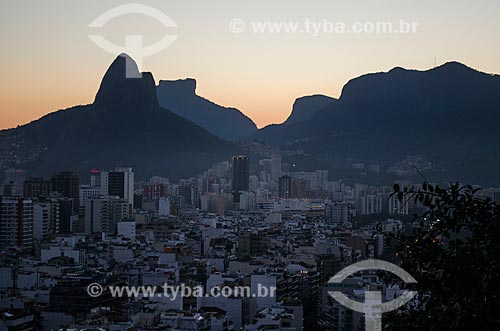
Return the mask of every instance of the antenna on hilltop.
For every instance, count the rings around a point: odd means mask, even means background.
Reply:
[[[434,67],[435,69],[437,64],[436,63],[436,57],[434,57]]]

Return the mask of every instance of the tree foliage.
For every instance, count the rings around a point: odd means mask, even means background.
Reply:
[[[425,210],[413,224],[413,229],[398,238],[397,254],[401,263],[401,267],[414,276],[418,282],[417,288],[419,295],[413,302],[413,306],[409,306],[388,316],[386,325],[389,330],[420,330],[424,329],[437,330],[500,330],[500,205],[487,198],[479,198],[474,187],[455,184],[445,188],[424,183],[421,188],[402,188],[395,184],[393,193],[405,203],[412,199]]]

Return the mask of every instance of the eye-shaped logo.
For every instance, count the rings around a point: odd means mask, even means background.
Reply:
[[[329,291],[329,294],[339,303],[355,311],[363,313],[365,318],[365,330],[369,331],[382,330],[382,314],[396,309],[410,301],[418,292],[405,290],[401,296],[389,302],[382,302],[382,294],[378,291],[365,291],[365,302],[360,302],[350,299],[346,295],[339,291]],[[361,271],[368,270],[382,270],[393,273],[402,279],[406,283],[417,283],[417,281],[406,271],[395,265],[385,261],[372,259],[359,262],[346,267],[330,279],[328,283],[338,284],[342,283],[347,277]]]
[[[126,53],[136,60],[139,68],[141,68],[143,58],[159,53],[173,43],[177,39],[178,35],[165,35],[161,40],[151,45],[143,46],[143,35],[127,35],[125,41],[125,46],[120,46],[112,43],[106,39],[101,35],[89,35],[89,38],[96,44],[104,50],[115,55]],[[172,27],[177,27],[176,23],[164,13],[154,8],[141,4],[132,3],[113,8],[100,15],[88,26],[92,28],[101,27],[114,18],[129,14],[140,14],[154,18],[167,28]],[[140,78],[142,75],[137,76],[137,72],[127,65],[126,78]]]

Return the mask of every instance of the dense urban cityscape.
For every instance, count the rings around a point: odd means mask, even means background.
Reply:
[[[381,224],[385,233],[397,234],[411,228],[411,214],[418,206],[400,201],[393,193],[392,185],[378,187],[331,180],[327,170],[292,171],[278,153],[259,161],[257,170],[250,172],[248,155],[239,155],[215,165],[202,174],[173,183],[166,178],[155,176],[146,181],[135,181],[133,169],[126,167],[107,170],[91,170],[84,179],[70,171],[60,172],[49,178],[27,178],[24,170],[6,169],[0,208],[0,242],[2,246],[0,261],[0,308],[4,315],[0,323],[7,330],[158,330],[275,330],[300,331],[305,327],[329,330],[360,330],[363,324],[363,314],[354,312],[334,301],[328,294],[328,279],[346,266],[369,257],[394,261],[394,244],[376,229]],[[201,286],[208,291],[213,287],[230,286],[250,286],[252,296],[244,297],[149,297],[141,293],[127,297],[114,297],[107,291],[96,297],[88,296],[87,287],[97,282],[105,288],[112,285],[145,286],[182,285]],[[389,300],[401,293],[398,285],[389,286],[377,278],[376,273],[367,273],[348,279],[343,288],[353,297],[362,297],[367,285],[382,289],[383,296]],[[258,283],[276,288],[276,296],[255,297]],[[480,191],[497,202],[500,198],[500,188]]]

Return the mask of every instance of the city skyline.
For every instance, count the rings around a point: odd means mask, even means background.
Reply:
[[[386,0],[236,1],[156,0],[20,1],[0,0],[0,41],[2,48],[0,99],[0,331],[80,330],[85,331],[233,331],[474,330],[500,330],[500,288],[496,282],[500,273],[500,89],[499,0],[488,0],[472,3],[467,0]]]
[[[500,51],[495,42],[495,34],[499,24],[494,14],[500,5],[492,0],[471,8],[463,1],[433,3],[426,1],[416,4],[405,1],[378,1],[367,3],[362,7],[353,4],[317,1],[318,6],[297,4],[282,12],[280,3],[272,4],[258,2],[251,5],[225,3],[224,12],[209,4],[150,1],[141,2],[162,11],[177,23],[177,28],[166,29],[170,33],[178,34],[178,38],[170,47],[143,60],[142,70],[153,72],[157,84],[160,79],[195,78],[198,83],[197,94],[225,106],[238,108],[261,128],[267,124],[283,122],[289,114],[295,99],[302,96],[316,94],[339,97],[342,88],[348,80],[367,73],[386,71],[398,66],[412,69],[425,70],[449,61],[458,61],[483,72],[498,73],[500,69],[497,59]],[[88,36],[96,31],[87,26],[97,17],[108,10],[124,3],[119,1],[99,2],[91,1],[84,8],[76,3],[51,2],[31,4],[29,12],[24,4],[3,4],[1,37],[5,47],[1,70],[4,75],[1,85],[0,99],[3,106],[0,122],[2,130],[24,124],[56,110],[92,102],[103,70],[114,57],[94,44]],[[253,23],[281,23],[294,22],[303,25],[308,20],[318,25],[324,22],[351,24],[355,22],[367,23],[408,21],[418,23],[418,30],[411,34],[345,33],[329,33],[322,30],[316,36],[306,33],[252,31]],[[117,44],[123,44],[124,34],[145,33],[145,44],[153,43],[162,38],[165,29],[149,17],[129,16],[137,26],[132,28],[119,18],[99,30]],[[240,32],[231,30],[230,24],[235,19],[245,22],[246,29]],[[383,11],[379,8],[381,4],[389,4]],[[40,27],[34,31],[33,25]]]

